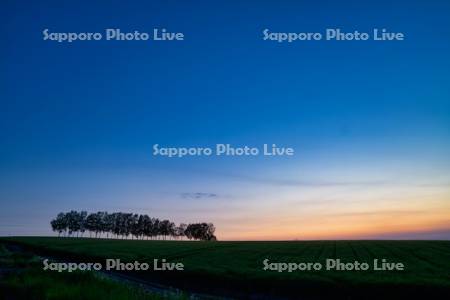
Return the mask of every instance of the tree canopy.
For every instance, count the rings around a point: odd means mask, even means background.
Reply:
[[[182,239],[184,236],[190,240],[205,240],[209,241],[216,240],[215,231],[215,226],[211,223],[204,223],[182,224],[177,225],[169,220],[162,220],[145,215],[119,212],[111,213],[104,211],[89,214],[85,211],[80,212],[72,210],[66,213],[60,213],[50,222],[52,229],[60,235],[69,236],[83,236],[84,232],[88,231],[91,237],[106,237],[127,238],[129,237],[139,239],[147,238],[156,239],[165,239],[169,238],[176,239]]]

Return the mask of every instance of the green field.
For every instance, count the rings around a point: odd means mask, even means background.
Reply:
[[[185,290],[241,298],[253,297],[320,298],[326,295],[331,295],[335,298],[372,298],[392,296],[392,298],[407,296],[411,298],[428,295],[444,296],[450,294],[450,241],[327,241],[251,242],[205,242],[117,240],[70,238],[30,237],[3,238],[0,241],[19,243],[39,253],[66,259],[68,261],[99,261],[103,263],[105,258],[119,258],[125,261],[151,262],[156,258],[183,263],[186,271],[170,272],[136,272],[132,275],[148,280],[164,282]],[[338,258],[343,262],[368,262],[372,267],[373,259],[386,259],[391,262],[402,262],[405,266],[405,271],[339,271],[333,270],[281,272],[263,270],[263,260],[268,259],[272,262],[320,262],[324,264],[326,258]]]
[[[113,280],[99,273],[91,272],[75,272],[67,273],[47,272],[42,269],[42,262],[40,258],[29,252],[19,251],[21,252],[9,251],[0,241],[0,299],[46,299],[50,300],[65,299],[63,300],[74,299],[97,300],[101,299],[118,300],[155,300],[164,299],[164,297],[158,294],[146,291],[141,288]],[[173,298],[180,300],[184,297],[175,297],[175,294]]]

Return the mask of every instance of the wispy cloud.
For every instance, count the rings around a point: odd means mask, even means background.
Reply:
[[[293,186],[316,187],[358,187],[381,186],[403,186],[426,187],[450,187],[450,182],[441,180],[421,182],[419,181],[413,181],[393,179],[385,180],[387,179],[361,180],[337,180],[315,179],[316,178],[302,180],[287,178],[278,178],[257,176],[230,172],[213,171],[209,170],[207,171],[213,175],[231,178],[242,181],[258,184],[277,186]]]
[[[333,213],[329,213],[326,215],[331,216],[339,217],[366,216],[382,216],[389,215],[394,216],[413,215],[422,214],[426,212],[427,211],[421,210],[378,210],[376,211],[361,211],[351,212]]]
[[[302,180],[288,179],[266,178],[249,176],[243,175],[239,175],[235,174],[230,176],[238,179],[256,183],[272,185],[277,186],[300,186],[321,187],[344,186],[377,186],[391,184],[391,182],[383,180],[363,181],[338,181],[316,180]]]
[[[213,198],[217,198],[218,196],[218,195],[214,193],[196,192],[194,193],[181,193],[180,196],[184,199],[196,199]]]

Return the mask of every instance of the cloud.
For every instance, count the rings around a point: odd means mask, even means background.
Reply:
[[[364,216],[382,216],[389,215],[394,216],[423,214],[427,212],[423,210],[379,210],[377,211],[363,211],[351,212],[333,213],[329,213],[327,214],[328,216],[341,217]]]
[[[364,181],[335,181],[313,180],[300,180],[284,179],[266,178],[256,177],[241,175],[229,175],[232,177],[243,180],[256,183],[267,184],[277,186],[300,186],[321,187],[344,186],[377,186],[390,184],[390,182],[382,180]]]
[[[219,176],[221,176],[252,183],[276,186],[288,186],[319,187],[355,187],[390,186],[394,185],[397,186],[420,187],[450,187],[450,182],[440,180],[436,182],[423,182],[399,180],[386,179],[368,180],[331,180],[311,179],[301,180],[285,178],[281,178],[265,177],[240,174],[232,172],[215,172],[209,171],[209,173]]]
[[[214,193],[196,192],[194,193],[182,193],[180,196],[184,199],[198,199],[213,198],[217,198],[218,196],[218,195]]]

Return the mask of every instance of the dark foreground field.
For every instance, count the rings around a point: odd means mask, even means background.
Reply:
[[[18,237],[0,239],[2,243],[19,245],[33,252],[67,261],[98,262],[104,263],[104,258],[119,258],[125,261],[135,261],[152,263],[155,258],[184,263],[185,271],[169,272],[155,272],[143,271],[126,273],[143,280],[168,284],[183,290],[235,298],[317,299],[327,297],[351,299],[370,298],[416,298],[445,297],[450,296],[450,241],[316,241],[294,242],[210,242],[144,241],[65,238]],[[268,259],[272,262],[319,262],[324,265],[327,258],[337,258],[344,262],[356,261],[369,263],[372,269],[374,259],[386,259],[390,262],[402,262],[405,266],[405,271],[338,271],[334,270],[281,272],[263,270],[263,260]]]

